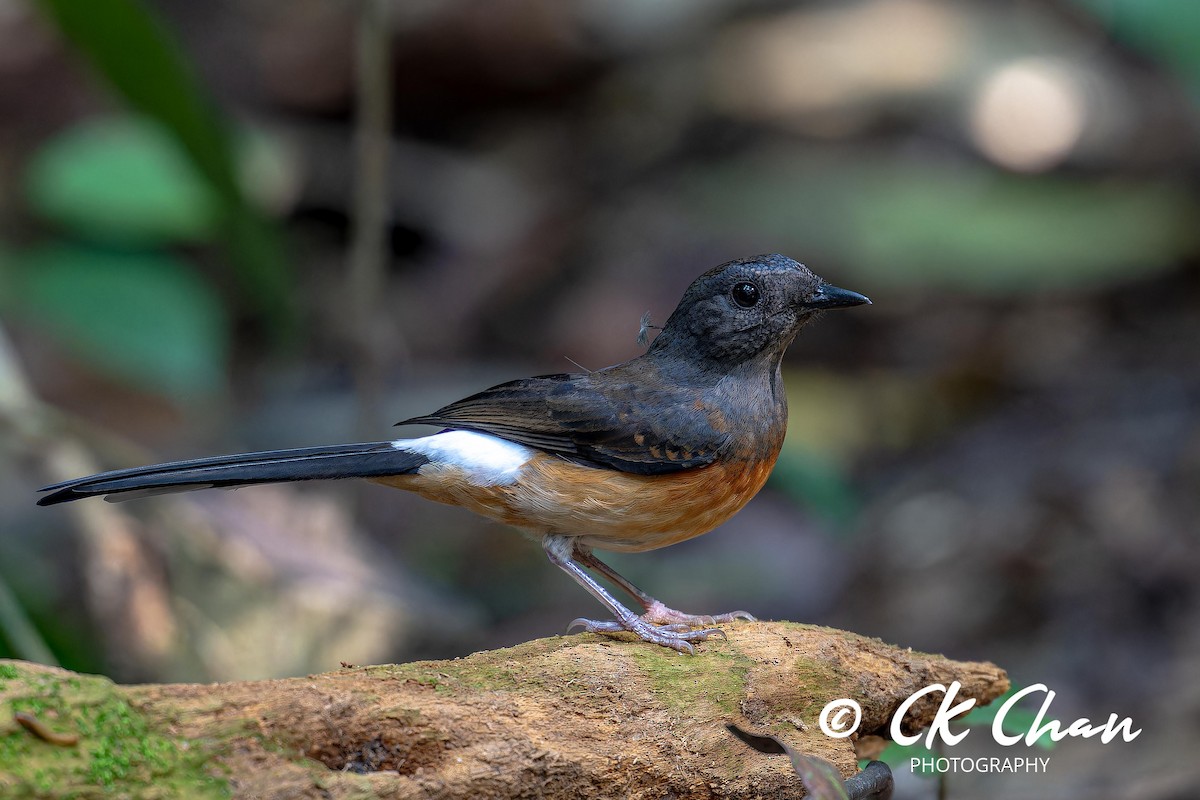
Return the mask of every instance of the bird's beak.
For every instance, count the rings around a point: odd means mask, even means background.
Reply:
[[[805,309],[826,309],[848,307],[871,303],[870,299],[859,293],[850,290],[844,289],[822,282],[819,286],[816,294],[802,304]]]

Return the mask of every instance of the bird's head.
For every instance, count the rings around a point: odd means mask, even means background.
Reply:
[[[802,327],[820,311],[871,303],[866,296],[827,284],[803,265],[783,255],[769,254],[728,262],[706,272],[691,284],[650,349],[650,353],[671,353],[691,359],[729,367],[764,356],[777,361]]]

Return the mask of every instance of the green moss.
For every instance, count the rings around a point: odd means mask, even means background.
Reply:
[[[732,715],[738,713],[740,703],[745,694],[748,674],[753,662],[750,658],[739,653],[722,651],[710,645],[691,656],[683,656],[659,647],[641,647],[628,649],[630,656],[650,681],[652,692],[671,709],[682,710],[704,703],[715,705],[723,714]]]
[[[836,665],[824,660],[799,657],[795,661],[794,670],[799,703],[795,710],[798,715],[804,716],[815,709],[819,709],[832,698],[845,696],[846,677]]]
[[[562,636],[548,639],[536,640],[512,647],[476,653],[465,658],[438,662],[414,662],[398,665],[383,665],[364,668],[369,675],[416,682],[440,692],[450,692],[462,687],[485,691],[507,691],[545,684],[544,678],[529,668],[530,658],[551,653],[563,646]]]
[[[6,734],[0,737],[0,787],[18,797],[97,798],[113,796],[214,798],[229,797],[227,782],[211,774],[208,749],[199,742],[179,743],[157,731],[145,716],[127,702],[108,679],[97,677],[69,677],[16,664],[7,664],[14,677],[0,689],[0,714],[9,718],[18,711],[30,712],[54,732],[79,734],[76,746],[60,746],[46,742],[18,725],[5,725]]]
[[[510,691],[519,688],[522,684],[520,675],[500,659],[487,659],[477,658],[461,664],[456,663],[442,666],[435,678],[435,690],[451,691],[454,684],[461,684],[480,691]]]
[[[567,698],[588,694],[596,676],[589,670],[575,667],[571,659],[553,659],[553,654],[579,638],[554,637],[525,643],[513,647],[478,653],[448,662],[416,662],[400,665],[385,665],[365,668],[370,675],[398,680],[412,681],[437,691],[448,692],[466,688],[482,691],[505,691],[539,689]],[[660,647],[629,647],[628,652],[649,679],[652,690],[671,708],[682,709],[701,701],[716,705],[722,712],[735,713],[744,694],[751,660],[743,655],[708,647],[693,656],[684,657]],[[697,660],[710,662],[704,669],[697,669]],[[538,656],[548,656],[544,662]]]

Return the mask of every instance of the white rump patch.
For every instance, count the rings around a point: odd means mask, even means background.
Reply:
[[[495,436],[470,431],[452,430],[421,438],[397,440],[391,443],[395,448],[421,454],[436,464],[457,467],[465,471],[472,482],[478,485],[494,485],[511,483],[516,480],[521,469],[536,453],[533,449]]]

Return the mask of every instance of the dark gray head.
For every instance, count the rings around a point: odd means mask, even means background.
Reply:
[[[649,354],[666,353],[730,367],[760,357],[778,360],[804,324],[821,310],[871,303],[865,296],[827,284],[803,265],[783,255],[771,254],[727,262],[703,274],[692,283],[649,350]]]

